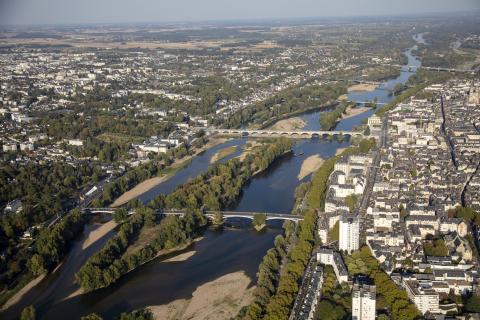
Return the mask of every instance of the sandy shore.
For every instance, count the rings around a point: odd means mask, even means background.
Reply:
[[[210,160],[210,164],[212,164],[227,157],[232,154],[237,150],[237,148],[236,146],[232,146],[220,150],[216,153],[214,154]]]
[[[325,161],[318,155],[313,155],[307,158],[306,158],[302,164],[300,171],[297,177],[299,181],[303,179],[310,174],[318,170],[323,163]]]
[[[134,199],[145,192],[149,191],[149,190],[168,179],[170,175],[163,175],[165,176],[151,178],[142,182],[123,194],[118,198],[115,201],[110,207],[118,207],[123,205]]]
[[[240,161],[243,161],[247,155],[253,151],[256,147],[261,145],[263,143],[253,140],[249,140],[245,146],[243,147],[243,151],[239,157],[238,157]]]
[[[336,151],[335,156],[336,156],[340,154],[345,150],[348,148],[338,148]]]
[[[286,119],[277,122],[268,129],[273,130],[285,130],[289,131],[302,129],[305,125],[306,124],[304,120],[298,117],[295,117]]]
[[[89,233],[88,237],[85,240],[82,245],[82,249],[84,250],[86,249],[92,244],[98,240],[103,237],[117,226],[117,223],[113,220],[111,220],[106,223],[102,225],[98,228]]]
[[[254,287],[249,287],[251,280],[244,272],[237,272],[228,274],[206,284],[199,286],[192,295],[191,299],[183,299],[177,300],[165,305],[148,307],[154,315],[155,319],[162,320],[201,320],[205,319],[214,320],[221,320],[233,318],[243,306],[247,305],[252,301]]]
[[[348,88],[348,92],[358,92],[373,91],[377,88],[377,84],[367,84],[363,83],[365,84],[358,84],[351,86]]]
[[[370,108],[364,107],[348,107],[345,114],[342,115],[342,119],[347,119],[353,117],[357,115],[365,112],[371,110]]]
[[[192,256],[196,254],[196,251],[190,251],[184,253],[163,261],[161,262],[180,262],[185,261],[192,257]]]
[[[159,177],[155,177],[144,181],[128,191],[123,194],[118,198],[114,202],[111,206],[113,208],[121,206],[136,198],[142,194],[148,191],[163,182],[171,178],[172,174],[166,174]],[[228,139],[221,138],[216,139],[212,139],[205,145],[201,148],[195,151],[195,154],[192,156],[188,156],[181,159],[177,159],[171,166],[173,168],[177,168],[185,163],[185,162],[190,161],[193,157],[206,150],[213,147],[226,141]]]
[[[21,289],[4,304],[0,310],[5,310],[20,301],[23,296],[34,287],[40,283],[46,276],[47,275],[46,273],[39,276],[31,281],[25,286]]]

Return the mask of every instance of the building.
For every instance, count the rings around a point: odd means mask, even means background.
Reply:
[[[435,314],[435,313],[439,313],[439,294],[427,283],[421,283],[416,280],[404,280],[404,286],[411,301],[413,301],[416,306],[421,313],[424,314],[428,312]]]
[[[78,139],[68,139],[67,142],[69,145],[76,146],[83,146],[84,144],[84,142],[82,140]]]
[[[331,249],[320,249],[317,255],[317,261],[325,265],[331,265],[333,268],[336,275],[338,282],[343,283],[348,282],[348,273],[347,269],[339,252],[334,251]]]
[[[347,215],[343,215],[340,219],[339,226],[339,249],[344,250],[350,253],[359,249],[359,218],[357,217]]]
[[[23,151],[33,151],[35,148],[34,143],[27,142],[24,142],[20,143],[20,150]]]
[[[18,144],[16,143],[7,143],[3,144],[3,151],[6,152],[17,151],[18,149]]]
[[[355,283],[353,287],[352,294],[352,320],[374,320],[376,317],[376,287],[373,285],[362,285]]]
[[[20,199],[16,199],[12,201],[8,202],[4,210],[4,213],[18,213],[23,209],[23,205],[21,200]]]

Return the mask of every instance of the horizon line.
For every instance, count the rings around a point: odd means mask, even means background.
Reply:
[[[143,21],[119,21],[103,22],[99,21],[95,22],[79,22],[35,23],[31,24],[27,23],[3,24],[0,21],[0,28],[9,27],[58,27],[79,26],[134,25],[150,24],[151,25],[173,25],[177,24],[190,25],[195,24],[199,25],[204,24],[234,24],[260,22],[276,22],[289,21],[326,20],[370,19],[389,18],[414,18],[429,17],[452,16],[468,16],[477,17],[480,13],[480,9],[473,11],[456,11],[450,12],[444,11],[430,12],[387,14],[359,15],[322,16],[286,17],[251,18],[212,19],[187,20]]]

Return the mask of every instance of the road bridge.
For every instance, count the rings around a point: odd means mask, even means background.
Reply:
[[[210,219],[213,219],[214,215],[218,212],[222,214],[224,219],[233,218],[241,218],[253,220],[254,216],[260,214],[266,215],[266,221],[273,220],[288,220],[297,222],[303,220],[303,216],[298,215],[284,214],[279,213],[257,212],[252,212],[230,211],[221,210],[219,211],[203,211],[205,216]],[[112,208],[86,208],[81,210],[85,214],[98,214],[102,213],[109,214],[113,214],[116,209]],[[157,215],[167,216],[170,215],[181,216],[185,215],[185,210],[158,210],[154,213]],[[130,215],[136,212],[132,210],[127,213]]]
[[[233,218],[241,218],[253,220],[254,216],[260,214],[266,216],[266,221],[273,220],[288,220],[297,222],[298,221],[303,220],[303,216],[297,215],[263,212],[253,212],[231,211],[220,210],[218,211],[210,211],[206,210],[208,211],[204,211],[205,216],[210,219],[214,218],[215,214],[221,213],[224,219]],[[185,211],[179,210],[170,210],[168,211],[160,212],[157,214],[164,215],[174,215],[183,216],[185,213]]]
[[[404,69],[408,69],[410,71],[415,71],[419,69],[422,69],[432,71],[455,72],[464,73],[472,73],[477,72],[480,70],[472,69],[461,69],[442,67],[435,67],[419,66],[409,65],[389,64],[379,64],[385,66],[400,67]]]
[[[260,138],[283,137],[293,138],[300,139],[317,138],[342,137],[349,138],[357,136],[362,137],[364,136],[363,132],[351,131],[290,131],[282,130],[278,131],[270,130],[260,130],[238,129],[218,129],[213,128],[205,130],[209,133],[213,134],[233,136],[250,137]]]
[[[345,100],[336,100],[339,102],[345,102],[354,103],[358,105],[363,104],[372,103],[376,105],[383,106],[387,104],[386,102],[382,102],[368,101],[361,101]]]

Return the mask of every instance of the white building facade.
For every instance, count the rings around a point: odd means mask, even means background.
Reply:
[[[339,222],[339,249],[346,251],[350,254],[350,253],[359,249],[359,229],[360,227],[359,218],[354,216],[342,215]]]
[[[376,316],[376,287],[372,285],[363,285],[355,284],[353,288],[352,295],[352,320],[375,320]]]

